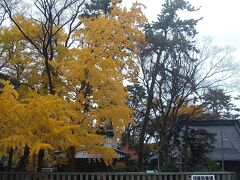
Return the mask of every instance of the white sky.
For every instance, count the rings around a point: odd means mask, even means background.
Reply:
[[[235,58],[240,61],[240,9],[239,11],[240,4],[240,0],[189,0],[190,3],[196,7],[202,7],[194,17],[203,17],[203,20],[200,21],[197,27],[199,33],[199,37],[205,36],[209,36],[213,38],[214,43],[221,46],[231,46],[238,49],[234,54]],[[165,0],[137,0],[147,6],[144,11],[147,17],[151,21],[157,20],[157,14],[159,14],[161,10],[161,5]],[[129,5],[131,3],[135,0],[124,0],[123,2]]]
[[[191,17],[197,18],[204,17],[198,24],[197,29],[199,33],[199,38],[209,36],[213,39],[213,43],[222,47],[229,46],[237,49],[233,54],[234,60],[240,63],[240,0],[187,0],[196,8],[200,7],[200,10]],[[157,20],[157,16],[160,12],[162,7],[161,6],[164,2],[164,0],[138,0],[138,1],[146,6],[144,12],[147,17],[151,22]],[[233,97],[240,94],[240,90],[238,88],[229,94]],[[135,0],[122,0],[128,7],[133,2],[137,1]],[[239,107],[240,107],[240,101],[232,101]],[[239,80],[240,83],[240,77]]]
[[[201,7],[194,17],[198,18],[199,17],[203,17],[203,20],[200,21],[196,29],[199,31],[199,37],[208,36],[212,37],[214,42],[218,45],[223,46],[231,46],[238,49],[234,54],[235,58],[240,61],[240,4],[240,0],[188,0],[193,6],[197,7]],[[138,0],[138,1],[146,6],[144,12],[149,20],[152,21],[157,20],[157,16],[160,12],[162,7],[162,3],[164,3],[164,0]],[[137,0],[124,0],[123,3],[128,6]],[[28,2],[30,0],[25,0]]]

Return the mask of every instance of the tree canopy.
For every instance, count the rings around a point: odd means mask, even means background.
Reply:
[[[210,151],[214,139],[212,135],[202,130],[189,130],[190,136],[186,135],[184,130],[191,121],[213,115],[218,118],[233,118],[231,111],[236,108],[231,102],[231,97],[225,94],[223,90],[216,88],[220,83],[230,77],[237,66],[229,63],[231,48],[221,49],[213,45],[210,40],[198,41],[197,36],[197,25],[201,17],[195,19],[181,16],[182,12],[190,14],[199,10],[185,0],[165,0],[157,20],[153,22],[148,22],[142,11],[142,5],[138,3],[132,4],[131,8],[123,7],[121,0],[35,0],[28,4],[24,1],[14,0],[1,0],[0,5],[0,133],[0,156],[8,157],[9,168],[13,162],[18,169],[29,161],[28,168],[35,171],[41,168],[45,159],[53,165],[69,163],[69,170],[74,170],[75,153],[84,152],[104,161],[108,166],[116,156],[114,149],[106,146],[107,142],[104,133],[111,131],[117,139],[121,139],[123,148],[134,158],[127,162],[135,169],[137,160],[139,170],[142,170],[148,155],[154,152],[160,152],[162,166],[167,166],[174,162],[176,156],[187,145],[193,155],[185,160],[190,164],[206,161],[205,154]],[[206,146],[201,149],[201,155],[195,150],[201,146]],[[121,161],[117,166],[124,167]],[[202,139],[204,143],[198,143]]]
[[[56,1],[50,0],[46,2],[42,0],[37,0],[33,5],[33,14],[21,13],[19,7],[25,2],[17,2],[4,0],[1,4],[11,21],[10,27],[1,26],[0,31],[1,48],[0,61],[0,71],[4,79],[14,79],[19,86],[15,86],[8,81],[2,81],[0,99],[1,103],[0,112],[0,125],[1,129],[0,138],[0,156],[8,154],[18,160],[24,153],[26,146],[30,149],[31,168],[36,170],[43,158],[53,163],[64,163],[69,156],[69,153],[84,152],[95,155],[109,164],[115,156],[115,151],[105,146],[106,141],[103,136],[98,134],[99,130],[103,131],[110,126],[116,137],[120,137],[126,126],[133,121],[132,117],[133,111],[127,106],[128,94],[123,84],[123,80],[133,81],[138,71],[135,61],[139,54],[139,44],[145,40],[141,28],[145,21],[139,4],[134,4],[130,10],[122,8],[120,3],[111,1],[111,11],[107,14],[99,10],[98,16],[85,16],[82,10],[85,6],[84,1],[72,1],[66,0]],[[70,156],[75,158],[75,153]]]

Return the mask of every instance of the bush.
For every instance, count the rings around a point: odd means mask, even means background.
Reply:
[[[220,171],[221,169],[221,168],[220,164],[215,161],[208,161],[207,164],[207,169],[210,171]]]
[[[167,164],[160,167],[160,170],[163,172],[178,172],[179,170],[177,166],[174,162],[171,162]]]

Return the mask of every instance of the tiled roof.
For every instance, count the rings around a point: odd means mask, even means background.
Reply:
[[[75,156],[75,158],[80,159],[97,159],[102,157],[99,153],[99,155],[90,154],[86,152],[77,152]],[[118,149],[112,148],[115,150],[116,154],[116,158],[122,158],[128,155],[124,152],[122,151],[121,151]]]
[[[223,139],[223,150],[224,160],[227,161],[240,161],[240,125],[239,121],[235,120],[212,120],[208,121],[194,121],[190,123],[189,128],[196,129],[203,129],[211,133],[214,133],[216,141],[214,145],[214,148],[212,152],[208,154],[208,157],[212,160],[216,160],[220,161],[222,160],[222,156],[221,139]],[[152,155],[147,159],[150,160],[156,159],[159,157],[159,153],[157,153]],[[221,133],[222,131],[223,138],[221,138]]]
[[[224,160],[231,161],[240,161],[240,133],[239,122],[237,121],[219,120],[216,120],[212,121],[202,121],[192,122],[189,126],[190,128],[197,129],[204,129],[209,132],[212,133],[216,134],[215,138],[216,140],[214,147],[213,152],[209,153],[208,157],[213,160],[222,160],[222,156],[221,139],[223,139],[223,148]],[[221,133],[222,131],[223,138],[221,138]]]

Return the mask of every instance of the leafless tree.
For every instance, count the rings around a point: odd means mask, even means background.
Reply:
[[[2,4],[0,2],[0,28],[3,22],[6,18],[6,12]]]
[[[208,42],[204,43],[203,47],[198,47],[195,42],[197,33],[196,28],[196,24],[201,19],[182,19],[178,15],[178,11],[186,11],[191,12],[197,10],[184,0],[172,0],[164,2],[162,12],[158,17],[158,20],[145,28],[147,42],[146,46],[142,52],[142,56],[139,63],[142,73],[139,78],[146,90],[147,94],[147,98],[142,120],[139,122],[141,126],[141,131],[139,139],[139,157],[138,166],[142,169],[143,160],[144,142],[149,124],[154,127],[160,137],[161,149],[164,162],[168,162],[172,152],[171,148],[177,132],[182,126],[195,112],[199,112],[200,107],[196,102],[204,89],[210,86],[218,84],[230,76],[231,68],[224,65],[231,51],[228,48],[226,51],[213,48]],[[195,109],[190,112],[183,113],[184,108]]]
[[[143,85],[147,90],[148,98],[151,97],[151,102],[146,103],[146,109],[149,109],[149,112],[144,112],[146,118],[148,118],[148,123],[145,127],[150,126],[154,128],[160,139],[160,146],[164,162],[169,162],[173,154],[177,152],[178,141],[177,136],[186,123],[203,110],[205,104],[201,100],[202,95],[208,88],[222,85],[223,87],[225,81],[232,77],[236,72],[238,65],[231,63],[232,48],[219,48],[213,45],[210,40],[204,40],[198,47],[198,52],[189,53],[190,57],[182,52],[174,53],[164,52],[161,57],[160,57],[154,53],[149,56],[143,56],[139,62],[142,74],[141,74],[140,78]]]

